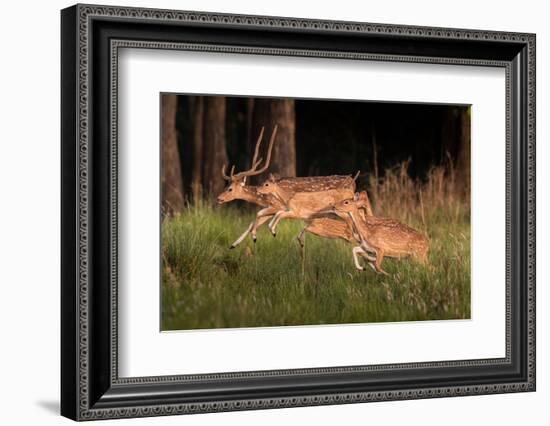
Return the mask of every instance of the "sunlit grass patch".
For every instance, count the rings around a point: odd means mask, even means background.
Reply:
[[[409,259],[384,261],[384,269],[391,274],[387,276],[377,274],[369,268],[364,272],[355,271],[351,254],[352,245],[341,241],[326,239],[307,234],[304,257],[295,239],[303,224],[296,220],[281,221],[276,239],[263,227],[259,230],[257,244],[248,238],[236,249],[230,250],[229,246],[244,230],[254,218],[254,210],[239,209],[232,205],[216,206],[201,203],[188,208],[175,217],[165,219],[162,225],[162,330],[229,327],[246,327],[369,322],[461,319],[470,317],[470,237],[469,208],[457,204],[446,210],[444,205],[410,216],[406,223],[426,232],[430,239],[429,265],[423,266]]]

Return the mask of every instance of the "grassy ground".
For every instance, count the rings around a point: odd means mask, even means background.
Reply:
[[[387,181],[371,194],[375,203],[380,202],[384,191],[402,203],[387,204],[387,210],[378,209],[380,215],[396,217],[430,235],[430,266],[422,266],[410,260],[385,260],[383,266],[390,276],[377,275],[370,268],[364,272],[356,271],[353,264],[350,245],[342,241],[323,239],[307,233],[305,257],[301,259],[299,246],[294,238],[301,228],[301,221],[288,220],[280,222],[277,237],[273,238],[265,226],[259,229],[257,243],[253,244],[250,238],[231,251],[229,247],[253,219],[255,210],[232,205],[214,206],[204,203],[190,207],[177,216],[165,219],[162,226],[163,279],[162,284],[162,330],[319,324],[450,319],[470,318],[470,236],[469,207],[462,204],[435,181],[423,187],[424,194],[409,201],[400,197]],[[393,184],[400,186],[398,170]],[[406,202],[415,203],[415,207],[407,208]],[[419,189],[414,187],[406,190],[412,193]]]

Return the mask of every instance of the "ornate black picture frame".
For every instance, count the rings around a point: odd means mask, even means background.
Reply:
[[[530,34],[281,18],[85,5],[77,5],[61,11],[62,43],[62,148],[62,267],[61,300],[62,339],[61,414],[75,420],[83,420],[270,408],[514,392],[535,390],[535,35]],[[237,53],[465,65],[487,65],[506,69],[506,159],[506,291],[506,354],[505,358],[366,366],[329,366],[325,368],[153,377],[118,378],[117,338],[117,52],[120,47],[193,50]]]

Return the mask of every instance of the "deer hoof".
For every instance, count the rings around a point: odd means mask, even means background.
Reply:
[[[253,236],[252,238],[254,243],[256,243],[257,238],[255,237],[257,236]]]
[[[272,232],[273,237],[276,237],[276,233],[274,232]]]
[[[237,246],[233,245],[232,245],[228,248],[231,249],[233,249]]]

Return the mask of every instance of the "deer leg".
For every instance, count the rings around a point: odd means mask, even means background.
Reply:
[[[367,264],[376,272],[377,272],[375,267],[374,264],[376,260],[376,257],[374,256],[370,256],[367,251],[365,251],[362,247],[360,252],[358,249],[358,254],[360,255],[367,260]]]
[[[265,216],[258,219],[254,222],[253,221],[253,226],[251,230],[251,235],[254,242],[256,242],[256,233],[257,229],[271,218],[271,215],[267,216]]]
[[[256,242],[256,229],[264,223],[270,218],[270,216],[266,216],[252,222],[250,224],[245,231],[241,236],[231,244],[230,249],[233,249],[239,245],[246,237],[249,233],[251,233],[253,241]]]
[[[229,249],[232,249],[239,245],[246,237],[250,233],[252,233],[252,237],[254,242],[256,241],[256,229],[268,220],[273,213],[274,209],[266,208],[261,210],[257,213],[256,218],[247,228],[243,234],[234,242],[232,244]]]
[[[364,258],[369,262],[373,263],[376,262],[376,256],[372,256],[368,254],[369,253],[362,248],[363,247],[357,246],[362,250],[358,250],[358,254],[362,256]]]
[[[360,265],[359,261],[357,256],[359,252],[363,252],[363,249],[359,246],[357,246],[352,249],[352,253],[354,262],[356,269],[360,271],[364,271],[365,269],[364,267]]]
[[[380,249],[376,251],[376,256],[375,267],[376,271],[385,275],[390,275],[380,267],[384,258],[384,250]]]
[[[304,239],[305,233],[307,229],[307,226],[303,228],[302,229],[299,234],[298,234],[296,238],[302,249],[304,247],[304,243],[305,243]]]
[[[376,257],[370,256],[361,246],[357,246],[352,249],[352,251],[355,265],[358,270],[364,271],[365,269],[366,268],[360,266],[359,263],[357,255],[359,255],[365,259],[367,260],[367,264],[374,270],[376,271],[375,267],[374,266],[374,262],[376,261]]]
[[[278,216],[284,212],[285,211],[281,210],[277,212],[276,212],[271,220],[268,224],[267,226],[274,236],[275,236],[275,232],[272,229],[273,224],[274,224],[278,217]]]
[[[252,229],[255,222],[251,222],[250,224],[245,231],[241,236],[231,244],[230,249],[233,249],[243,241],[250,232]]]
[[[259,227],[273,216],[278,210],[275,209],[271,207],[269,207],[261,210],[257,213],[255,222],[251,230],[251,234],[254,242],[256,241],[256,231],[258,227]]]
[[[276,236],[276,227],[279,221],[284,218],[292,218],[296,217],[294,213],[291,211],[281,211],[277,213],[276,214],[269,224],[268,226],[272,232],[273,236]]]

